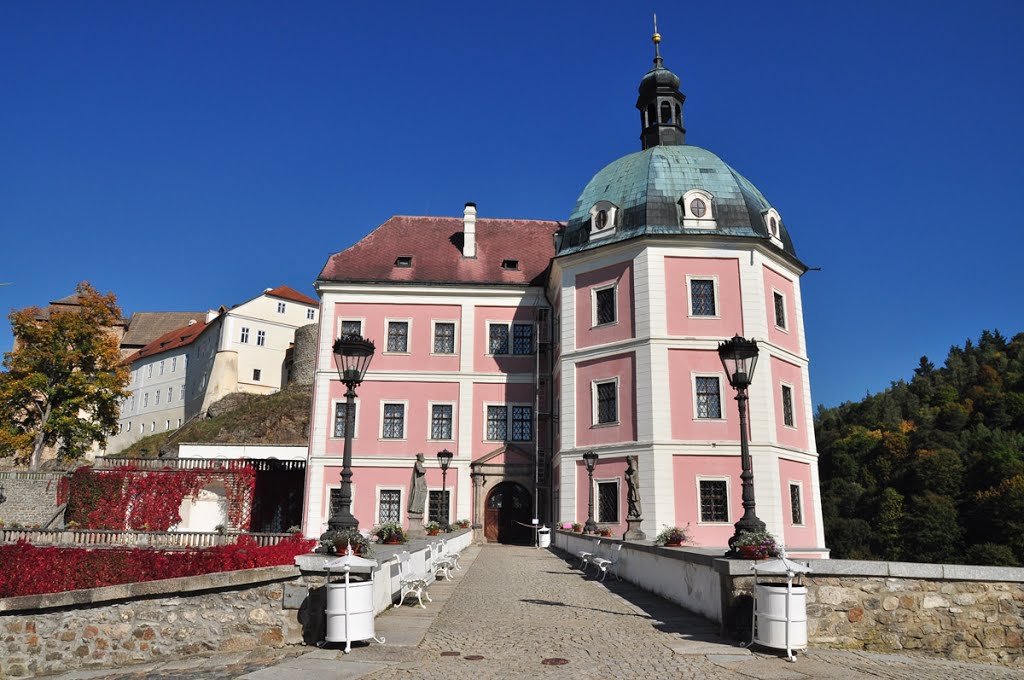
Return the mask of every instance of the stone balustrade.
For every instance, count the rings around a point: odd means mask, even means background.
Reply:
[[[0,528],[0,545],[14,543],[23,540],[36,546],[89,547],[148,547],[171,548],[203,548],[236,543],[241,535],[248,536],[254,539],[259,546],[275,545],[292,535],[288,533],[248,533],[230,532],[223,534],[216,532],[157,532],[102,530],[61,530]]]

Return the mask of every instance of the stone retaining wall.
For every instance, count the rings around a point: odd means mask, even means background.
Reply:
[[[53,517],[58,507],[58,485],[65,474],[48,472],[0,472],[0,485],[3,485],[6,499],[0,506],[0,517],[7,526],[16,523],[26,526],[43,525]]]

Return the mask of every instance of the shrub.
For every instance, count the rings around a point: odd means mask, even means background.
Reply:
[[[686,528],[674,527],[667,527],[655,537],[655,541],[657,545],[664,546],[669,543],[685,543],[691,540],[689,533],[689,524]]]
[[[372,553],[372,549],[368,540],[359,530],[350,528],[341,530],[332,540],[326,541],[320,541],[320,546],[318,552],[329,554],[341,555],[345,554],[347,547],[350,543],[354,554],[364,557],[370,557]]]
[[[742,532],[731,545],[746,558],[763,559],[770,557],[778,557],[780,553],[775,536],[766,530],[756,532]]]
[[[404,529],[399,523],[389,522],[375,526],[372,532],[377,537],[380,542],[395,541],[402,543],[407,542],[407,537]]]

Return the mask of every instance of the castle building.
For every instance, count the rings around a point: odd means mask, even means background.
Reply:
[[[586,521],[591,488],[582,455],[593,450],[598,456],[592,484],[595,521],[621,536],[627,528],[626,456],[637,457],[643,530],[650,538],[667,526],[687,526],[696,545],[724,549],[742,512],[739,412],[716,348],[734,334],[756,339],[761,353],[749,392],[749,434],[758,515],[795,556],[826,557],[799,278],[805,271],[780,212],[745,178],[710,151],[686,143],[680,80],[655,54],[654,67],[641,79],[638,100],[642,150],[619,159],[598,172],[583,189],[566,223],[478,218],[475,204],[467,204],[462,218],[395,216],[347,250],[332,256],[317,279],[321,314],[303,529],[308,537],[322,533],[340,482],[344,436],[344,387],[333,364],[332,343],[341,336],[356,333],[375,341],[378,349],[358,393],[353,444],[353,512],[364,530],[386,520],[405,523],[412,465],[417,452],[426,454],[429,520],[470,518],[479,538],[491,541],[529,540],[533,517],[548,524]],[[444,448],[454,453],[445,494],[435,453]]]

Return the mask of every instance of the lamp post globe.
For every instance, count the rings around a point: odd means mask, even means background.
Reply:
[[[583,534],[593,534],[598,533],[598,526],[594,519],[593,474],[599,456],[591,450],[581,456],[584,462],[588,473],[588,518],[584,526]]]
[[[359,522],[351,513],[352,439],[354,427],[355,389],[363,381],[375,351],[374,343],[356,334],[340,336],[333,345],[333,353],[340,381],[346,386],[345,430],[342,479],[338,503],[332,506],[327,530],[321,537],[321,541],[330,541],[341,531],[347,529],[358,529]]]
[[[739,412],[741,459],[742,502],[744,509],[744,514],[736,524],[734,534],[729,540],[729,550],[726,557],[740,557],[734,544],[742,533],[764,531],[767,525],[756,516],[752,466],[749,449],[747,426],[747,390],[753,378],[759,352],[756,342],[737,335],[719,345],[718,352],[730,384],[737,392],[736,400],[738,404]]]
[[[454,454],[446,448],[436,454],[442,471],[442,501],[444,504],[444,515],[442,523],[442,527],[445,532],[449,532],[451,528],[450,521],[450,504],[448,501],[448,495],[446,489],[446,478],[447,472]]]

